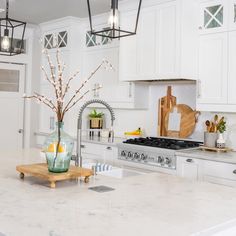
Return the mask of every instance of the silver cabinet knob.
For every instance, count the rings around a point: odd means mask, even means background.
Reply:
[[[236,170],[235,171],[234,169],[233,174],[236,174]]]
[[[25,131],[23,129],[19,129],[18,132],[19,133],[21,134]]]
[[[112,148],[110,147],[105,148],[108,150],[112,150]]]
[[[192,163],[193,161],[193,159],[187,159],[186,162]]]

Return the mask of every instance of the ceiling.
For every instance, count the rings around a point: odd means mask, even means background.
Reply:
[[[9,17],[15,19],[25,21],[29,23],[37,24],[59,18],[67,16],[72,16],[79,17],[83,18],[88,16],[87,4],[87,0],[10,0]],[[92,14],[98,14],[103,13],[108,11],[110,7],[110,0],[90,0],[91,7],[92,11]],[[0,7],[5,9],[6,1],[4,0],[0,0]],[[1,13],[0,16],[4,17],[5,13]]]

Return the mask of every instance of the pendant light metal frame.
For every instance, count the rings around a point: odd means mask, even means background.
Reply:
[[[91,10],[90,4],[90,0],[87,0],[88,12],[89,15],[90,31],[91,34],[112,39],[116,39],[129,36],[136,35],[138,26],[140,11],[142,3],[142,0],[139,0],[139,2],[137,14],[136,20],[135,27],[134,31],[123,30],[119,28],[115,28],[115,26],[113,22],[113,26],[109,28],[105,28],[102,30],[94,30],[93,26]],[[115,13],[115,7],[111,9],[113,9],[113,17]],[[117,1],[117,6],[115,3],[115,5],[118,9],[118,0]],[[112,0],[112,6],[114,4]],[[108,33],[111,32],[111,34]],[[118,35],[116,34],[117,32],[118,34]]]
[[[24,43],[24,38],[26,26],[26,22],[21,21],[9,18],[8,13],[9,15],[9,0],[6,0],[6,17],[4,18],[0,18],[0,55],[8,56],[12,56],[16,55],[21,54],[23,49]],[[16,30],[17,27],[22,27],[22,35],[18,42],[19,43],[19,47],[17,51],[14,50],[13,46],[13,40],[19,38],[14,38],[14,34]],[[10,44],[9,50],[3,50],[2,47],[1,43],[3,38],[6,31],[8,31],[9,32]]]

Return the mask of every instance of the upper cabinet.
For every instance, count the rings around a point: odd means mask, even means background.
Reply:
[[[209,0],[211,1],[207,1],[200,4],[200,24],[199,29],[201,33],[214,33],[226,31],[228,28],[228,15],[229,17],[228,11],[228,7],[229,5],[227,4],[228,0]]]
[[[199,26],[200,34],[213,33],[232,31],[236,30],[236,0],[209,0],[207,1],[202,1],[202,3],[200,3],[200,24]]]
[[[228,45],[227,40],[227,35],[223,33],[213,34],[205,35],[200,37],[199,54],[199,70],[198,93],[198,103],[202,103],[223,104],[227,103],[227,72],[228,74],[227,65],[228,65],[227,50]]]
[[[198,76],[199,74],[198,86],[197,109],[207,111],[230,112],[236,112],[236,98],[235,94],[236,88],[236,68],[235,70],[236,50],[235,44],[236,36],[236,0],[223,0],[221,1],[207,1],[200,5],[200,14],[201,18],[205,24],[203,28],[200,30],[199,41],[199,57]]]
[[[51,50],[49,49],[54,49],[58,47],[59,48],[66,48],[68,44],[68,31],[66,30],[60,30],[56,32],[54,31],[45,33],[43,41],[44,47],[46,49]]]
[[[120,80],[125,81],[152,80],[157,79],[164,79],[179,78],[179,73],[178,58],[179,28],[177,16],[177,2],[173,1],[155,6],[144,8],[141,10],[138,28],[137,35],[120,39]],[[122,15],[121,22],[126,28],[130,26],[130,27],[134,28],[134,24],[132,20],[136,15],[136,12],[130,11]]]

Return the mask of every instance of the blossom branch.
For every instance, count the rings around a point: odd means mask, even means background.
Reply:
[[[76,78],[80,71],[79,70],[72,76],[71,76],[66,84],[64,92],[62,97],[64,100],[64,98],[70,87],[70,82],[74,79]]]
[[[101,67],[105,65],[105,68],[108,67],[112,69],[113,69],[112,65],[106,60],[103,60],[101,64],[98,65],[98,66],[90,75],[85,81],[79,88],[79,89],[76,90],[74,95],[71,98],[65,107],[64,111],[63,109],[63,114],[68,111],[68,107],[70,107],[70,104],[74,101],[76,97],[84,86],[88,83],[88,82]],[[100,88],[95,88],[98,89]]]
[[[90,92],[96,91],[102,88],[103,87],[99,87],[97,88],[96,88],[88,90],[76,100],[64,111],[64,114],[68,111],[74,106],[81,100]]]
[[[50,103],[47,99],[43,98],[43,96],[33,95],[31,96],[25,96],[22,98],[29,99],[36,99],[38,101],[43,103],[51,109],[56,112],[56,107]]]

